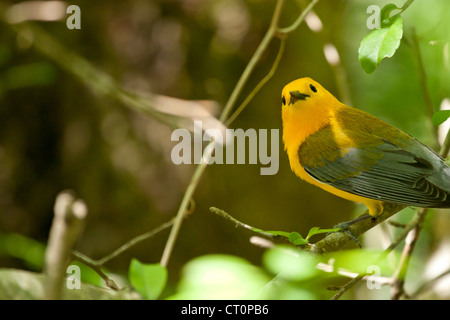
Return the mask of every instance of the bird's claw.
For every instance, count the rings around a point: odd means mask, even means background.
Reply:
[[[361,244],[357,238],[349,229],[349,227],[353,224],[351,223],[343,222],[334,226],[333,229],[340,229],[338,230],[330,233],[338,232],[342,232],[348,235],[356,244],[360,249],[362,247]]]
[[[365,220],[370,219],[372,223],[375,223],[377,218],[367,213],[366,213],[354,219],[344,222],[342,222],[334,226],[333,228],[338,229],[338,230],[334,232],[342,232],[346,234],[361,248],[361,245],[356,236],[351,232],[349,228],[353,225],[357,223]]]

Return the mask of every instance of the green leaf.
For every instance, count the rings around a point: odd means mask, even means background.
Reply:
[[[335,232],[340,230],[340,228],[322,229],[321,229],[318,227],[314,227],[310,229],[306,238],[306,240],[309,240],[310,237],[317,234],[327,233],[331,232]]]
[[[177,287],[176,293],[167,299],[179,300],[210,299],[221,300],[268,299],[267,293],[262,290],[271,279],[262,269],[239,257],[221,254],[215,254],[197,257],[187,263],[183,268],[180,280]]]
[[[275,274],[284,279],[298,281],[306,280],[312,278],[317,275],[318,271],[316,266],[319,261],[317,256],[311,253],[288,246],[284,245],[278,245],[266,251],[263,256],[263,264],[271,273]]]
[[[129,280],[133,287],[143,298],[152,300],[158,298],[165,286],[167,279],[167,271],[164,267],[159,264],[146,264],[142,263],[135,259],[134,258],[131,262],[129,270]]]
[[[44,261],[45,251],[45,245],[35,240],[16,233],[0,233],[0,255],[4,255],[9,256],[20,259],[30,268],[35,269],[42,269]]]
[[[383,59],[392,57],[400,45],[400,41],[403,35],[403,27],[401,15],[396,15],[390,18],[389,17],[390,24],[383,26],[382,28],[371,31],[361,42],[359,50],[359,60],[362,67],[366,73],[372,73]]]
[[[288,239],[292,244],[297,245],[304,245],[308,243],[308,241],[301,236],[298,232],[291,232],[288,237]]]
[[[442,110],[435,113],[432,118],[432,121],[435,126],[438,126],[445,122],[449,117],[450,119],[450,110]]]

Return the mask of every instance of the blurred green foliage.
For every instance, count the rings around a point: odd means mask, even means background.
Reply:
[[[176,166],[171,161],[171,129],[139,112],[127,109],[110,99],[96,95],[93,90],[58,68],[54,62],[35,51],[24,34],[16,34],[2,21],[0,31],[0,267],[35,269],[42,265],[43,247],[47,240],[56,194],[65,188],[73,189],[89,206],[88,222],[76,250],[97,259],[109,253],[131,238],[154,228],[173,217],[194,169],[193,165]],[[258,0],[163,0],[118,2],[81,0],[76,3],[81,8],[82,30],[67,30],[64,20],[38,23],[58,41],[113,77],[125,88],[156,93],[191,100],[212,99],[223,105],[268,27],[275,3]],[[275,176],[259,175],[260,165],[213,165],[208,168],[195,195],[195,212],[184,222],[168,268],[168,282],[163,296],[174,298],[240,298],[269,283],[279,270],[279,263],[298,266],[275,249],[268,251],[250,244],[248,231],[234,228],[207,210],[212,206],[224,209],[238,219],[266,230],[288,230],[306,234],[311,227],[329,228],[362,212],[363,208],[301,182],[291,171],[280,140],[280,170]],[[346,89],[349,93],[349,104],[378,116],[435,148],[437,144],[432,122],[426,109],[416,60],[410,46],[402,41],[394,56],[382,62],[371,75],[365,73],[358,60],[358,49],[362,39],[371,31],[366,28],[367,6],[375,4],[381,7],[392,2],[401,7],[405,1],[352,0],[321,0],[314,10],[322,24],[321,32],[315,32],[305,23],[288,37],[284,55],[274,76],[233,124],[233,128],[281,128],[280,109],[280,91],[285,84],[299,77],[311,76],[342,100]],[[426,83],[435,112],[450,95],[450,62],[449,58],[450,2],[446,0],[416,0],[402,15],[404,35],[409,38],[414,30],[418,38],[426,73]],[[448,239],[450,220],[447,214],[435,211],[428,219],[415,254],[416,258],[408,275],[413,287],[428,277],[426,261],[443,240]],[[263,291],[261,297],[320,299],[331,296],[321,278],[314,280],[318,272],[310,268],[312,261],[300,254],[299,269],[305,263],[304,275],[286,270],[287,278],[281,279],[283,290]],[[165,231],[106,265],[113,272],[127,274],[132,257],[146,263],[158,263],[167,238]],[[268,71],[276,54],[278,45],[275,40],[246,87],[242,100]],[[293,22],[306,1],[286,1],[282,16],[282,27]],[[322,49],[329,42],[337,48],[344,79],[327,61]],[[364,246],[379,248],[385,244],[379,228],[366,233]],[[362,293],[356,288],[346,298],[386,298],[386,291],[376,290]],[[397,214],[396,219],[409,220],[411,212]],[[233,281],[216,284],[225,273]],[[213,275],[214,281],[205,281],[207,275]]]

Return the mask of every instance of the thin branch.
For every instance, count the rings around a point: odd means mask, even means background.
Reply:
[[[273,16],[271,21],[270,26],[262,40],[243,72],[230,96],[227,102],[219,119],[223,123],[228,117],[237,101],[237,100],[254,69],[269,45],[275,34],[279,19],[280,19],[281,11],[285,0],[278,0],[275,8]]]
[[[396,300],[400,298],[404,293],[404,284],[411,256],[416,244],[425,219],[427,214],[428,209],[424,208],[420,208],[417,213],[418,219],[417,223],[413,229],[407,234],[401,257],[398,265],[396,271],[393,276],[393,282],[391,292],[391,299]]]
[[[402,231],[397,237],[380,255],[373,263],[375,265],[381,262],[406,238],[410,231],[414,229],[420,222],[422,218],[419,214],[416,214],[412,220],[406,225]],[[336,299],[342,296],[346,291],[352,287],[362,279],[367,274],[363,273],[357,276],[348,283],[340,288],[339,292],[331,299]]]
[[[361,280],[367,275],[365,272],[364,274],[360,274],[348,282],[338,290],[338,292],[329,300],[337,300],[348,290]]]
[[[281,41],[279,51],[269,72],[257,85],[246,98],[242,103],[230,117],[225,123],[225,127],[229,127],[231,124],[240,114],[259,91],[272,77],[274,75],[282,56],[284,52],[285,44],[285,38],[280,38]]]
[[[115,258],[116,258],[123,253],[128,250],[132,247],[154,236],[158,233],[162,231],[171,227],[174,223],[174,219],[171,220],[150,231],[135,237],[126,243],[124,244],[114,251],[106,256],[98,260],[98,265],[103,265]]]
[[[160,232],[167,229],[172,226],[175,219],[174,218],[169,221],[164,223],[156,228],[150,231],[135,237],[130,240],[112,252],[101,259],[95,260],[77,251],[72,251],[72,258],[79,261],[93,269],[105,282],[105,285],[112,289],[117,290],[119,289],[115,282],[104,273],[101,268],[109,261],[116,258],[122,254],[126,251],[142,242],[151,238]]]
[[[401,258],[397,269],[393,277],[394,281],[392,286],[391,295],[391,299],[400,299],[405,294],[404,289],[404,284],[411,257],[428,212],[428,210],[424,208],[420,208],[417,213],[418,220],[414,228],[408,233],[407,240],[403,249]],[[426,72],[417,36],[413,28],[410,44],[415,58],[417,62],[420,83],[426,108],[430,122],[435,111],[432,102],[430,93],[428,89]],[[440,156],[445,158],[448,153],[450,141],[449,142],[450,129],[442,146],[441,145]],[[437,127],[433,125],[433,133],[437,142]],[[414,0],[410,0],[403,6],[407,8]]]
[[[396,204],[388,203],[384,203],[384,210],[382,214],[374,221],[371,219],[367,219],[360,222],[356,223],[348,228],[349,231],[356,237],[357,237],[366,232],[380,223],[384,221],[404,208],[404,206]],[[331,233],[321,240],[312,245],[311,251],[318,253],[322,253],[334,251],[341,249],[345,245],[353,239],[350,236],[344,232],[335,232]]]
[[[320,0],[314,0],[309,3],[309,4],[301,13],[294,23],[287,27],[281,28],[280,28],[276,31],[281,35],[285,35],[292,32],[296,30],[304,20],[308,14],[318,2]]]
[[[401,8],[400,7],[401,11],[398,13],[400,14],[404,12],[415,0],[407,0]]]
[[[229,98],[219,118],[220,122],[225,122],[228,118],[238,99],[244,87],[273,38],[279,34],[278,24],[280,18],[284,0],[278,0],[276,4],[273,16],[269,28],[246,67],[243,72]],[[160,262],[162,266],[167,266],[182,224],[182,216],[185,211],[188,204],[193,195],[206,168],[214,148],[207,148],[208,152],[204,156],[204,161],[196,167],[190,182],[183,197],[167,242]],[[319,0],[313,0],[306,10],[305,9],[296,21],[296,27],[301,23],[306,15]],[[214,141],[210,143],[216,143]]]
[[[82,230],[87,213],[87,208],[83,201],[75,199],[71,192],[64,191],[59,194],[56,199],[54,209],[54,216],[50,232],[48,245],[46,250],[45,257],[44,273],[46,278],[44,289],[44,298],[51,300],[60,299],[63,288],[63,282],[65,278],[71,250],[72,250]]]
[[[114,290],[119,290],[119,288],[115,282],[115,281],[110,278],[104,273],[102,269],[102,265],[98,261],[94,260],[87,256],[77,251],[72,251],[72,258],[79,261],[88,266],[96,272],[104,281],[106,286]]]
[[[449,269],[444,272],[433,278],[434,279],[429,280],[418,288],[416,291],[408,295],[408,297],[412,299],[416,298],[425,291],[427,290],[438,281],[442,279],[444,277],[450,274],[450,269]]]
[[[272,233],[266,232],[263,230],[254,227],[244,223],[240,221],[233,217],[223,210],[214,207],[210,207],[210,211],[234,223],[236,227],[239,227],[252,231],[269,238],[276,238],[280,237]]]

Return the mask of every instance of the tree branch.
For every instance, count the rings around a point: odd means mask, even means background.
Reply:
[[[59,194],[56,199],[54,209],[54,217],[50,231],[49,242],[46,250],[45,259],[44,272],[46,279],[45,285],[44,298],[52,300],[56,299],[60,299],[63,286],[63,282],[66,275],[66,269],[69,261],[70,253],[76,242],[81,232],[87,213],[87,208],[83,201],[75,199],[72,193],[66,191]]]
[[[353,235],[357,237],[389,218],[404,208],[404,206],[396,204],[388,203],[384,203],[384,210],[382,214],[377,217],[375,221],[371,219],[367,219],[357,223],[349,227],[348,229]],[[318,253],[322,253],[334,251],[341,249],[345,245],[353,239],[350,236],[344,232],[337,232],[331,233],[321,240],[312,245],[311,251]]]
[[[278,29],[278,25],[284,0],[278,0],[275,7],[270,26],[257,49],[244,70],[229,98],[219,118],[222,123],[226,121],[235,105],[239,96],[253,71],[272,40],[275,36],[280,35],[280,29]],[[183,197],[167,242],[160,262],[162,266],[167,266],[169,260],[172,253],[175,242],[182,224],[182,216],[186,209],[189,202],[193,195],[206,168],[207,163],[213,152],[214,148],[205,148],[209,151],[204,155],[204,161],[196,167],[190,182]],[[282,33],[290,32],[300,25],[306,15],[319,0],[313,0],[309,6],[304,10],[294,24],[287,30],[281,30]],[[216,143],[214,141],[210,143]]]

